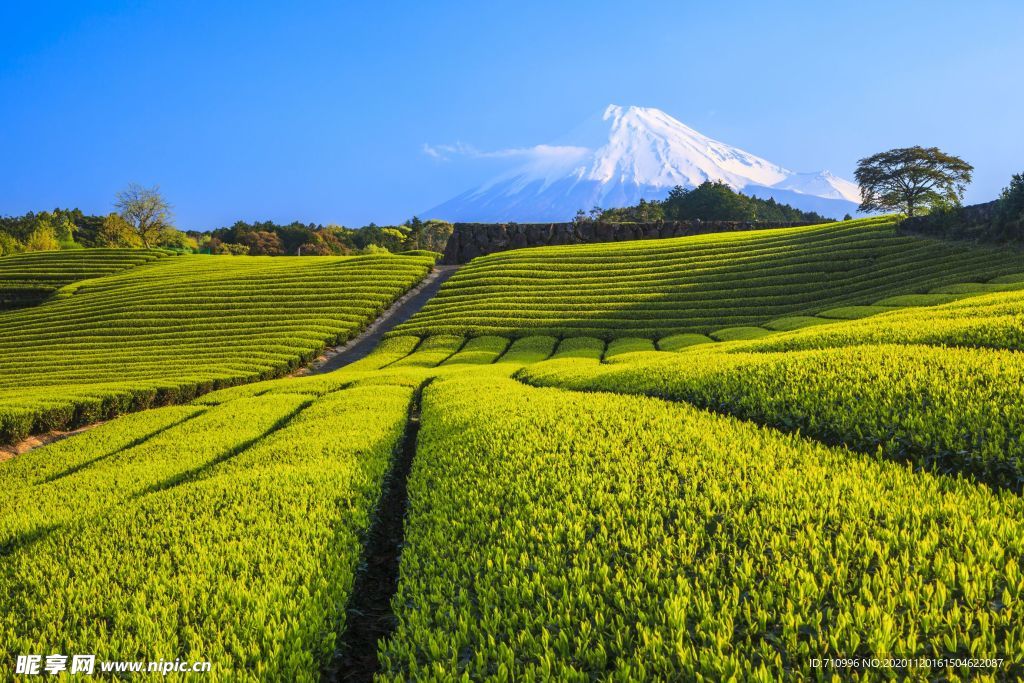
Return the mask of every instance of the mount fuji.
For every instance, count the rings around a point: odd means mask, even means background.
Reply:
[[[860,201],[859,186],[825,171],[814,173],[797,173],[745,151],[707,137],[660,110],[653,108],[610,105],[598,116],[593,117],[556,144],[503,152],[499,155],[525,159],[518,167],[425,212],[426,216],[452,221],[477,222],[551,222],[571,220],[579,209],[624,207],[646,200],[663,199],[675,185],[692,188],[708,180],[724,182],[737,191],[836,218],[855,211]]]

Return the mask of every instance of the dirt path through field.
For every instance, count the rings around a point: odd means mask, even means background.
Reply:
[[[329,349],[309,366],[298,370],[292,376],[326,373],[340,368],[364,357],[372,351],[387,332],[408,319],[422,308],[438,291],[443,283],[452,276],[459,266],[436,266],[434,270],[414,288],[398,299],[359,335],[343,345]],[[101,421],[67,431],[57,431],[31,436],[16,444],[0,445],[0,462],[13,458],[47,444],[78,434],[106,422]]]
[[[0,462],[12,458],[53,442],[76,435],[97,426],[104,424],[105,420],[65,431],[52,431],[47,433],[31,436],[15,444],[0,446]]]
[[[401,551],[404,540],[404,522],[408,504],[408,480],[415,454],[420,423],[422,394],[430,379],[414,391],[403,440],[396,451],[391,471],[386,480],[379,504],[371,525],[366,534],[362,560],[346,609],[345,627],[338,640],[334,655],[322,673],[321,680],[333,683],[371,683],[379,669],[377,650],[380,642],[391,636],[398,624],[390,604],[398,588]]]
[[[341,346],[329,349],[309,366],[296,371],[293,376],[320,374],[336,370],[364,357],[374,349],[386,333],[407,320],[424,306],[438,291],[443,283],[453,275],[460,266],[437,266],[419,285],[397,300],[359,335]]]

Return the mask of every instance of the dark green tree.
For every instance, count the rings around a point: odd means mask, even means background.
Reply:
[[[999,221],[1006,222],[1024,220],[1024,173],[1012,176],[1010,183],[1001,193],[998,207]]]
[[[736,193],[727,185],[721,182],[706,181],[695,189],[687,191],[682,188],[673,188],[665,202],[665,217],[674,220],[699,220],[744,221],[756,220],[757,216],[754,203],[746,196]]]
[[[864,212],[879,211],[897,211],[911,217],[923,209],[941,208],[959,205],[967,185],[972,179],[973,166],[956,156],[943,152],[936,147],[926,148],[915,146],[889,150],[861,159],[855,172],[856,179],[861,188],[862,200],[859,210]]]

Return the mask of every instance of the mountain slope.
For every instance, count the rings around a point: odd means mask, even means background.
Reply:
[[[427,216],[456,221],[561,221],[571,219],[577,210],[600,206],[604,208],[627,206],[644,199],[663,199],[674,186],[694,187],[708,180],[725,182],[734,189],[765,197],[773,197],[796,207],[838,217],[855,210],[858,199],[857,186],[826,171],[819,173],[796,173],[743,150],[705,136],[658,109],[610,105],[601,116],[576,130],[571,145],[544,145],[533,148],[528,162],[474,189],[468,191],[426,212]]]

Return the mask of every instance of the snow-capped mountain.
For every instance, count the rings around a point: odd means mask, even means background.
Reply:
[[[746,194],[769,198],[835,218],[856,210],[859,199],[859,187],[826,171],[818,173],[797,173],[747,152],[703,135],[658,109],[610,105],[601,116],[592,118],[556,144],[515,151],[527,160],[511,171],[427,211],[425,216],[453,221],[496,221],[539,222],[571,220],[578,209],[609,208],[633,205],[641,199],[663,199],[674,186],[695,187],[705,181],[721,181]]]

